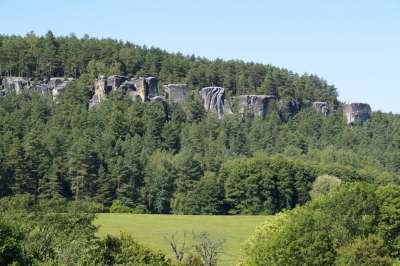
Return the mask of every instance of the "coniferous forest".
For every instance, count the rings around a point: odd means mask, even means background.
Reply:
[[[211,60],[195,56],[170,53],[163,50],[110,39],[78,38],[74,35],[56,37],[49,31],[44,37],[30,33],[25,36],[0,35],[0,76],[22,76],[37,80],[52,77],[74,77],[57,100],[34,93],[9,94],[0,98],[0,204],[4,219],[0,224],[0,233],[22,242],[24,229],[14,229],[6,223],[17,218],[12,210],[20,209],[20,220],[29,225],[24,228],[39,230],[30,235],[26,251],[15,249],[14,259],[0,258],[0,264],[16,260],[22,266],[53,261],[54,265],[125,265],[131,256],[144,252],[151,259],[130,264],[169,265],[173,263],[159,254],[153,254],[128,236],[93,241],[92,214],[84,215],[77,211],[94,212],[122,212],[164,214],[275,214],[285,210],[276,224],[260,228],[247,245],[249,265],[391,265],[400,254],[399,186],[400,182],[400,115],[377,111],[365,122],[346,123],[335,87],[316,75],[294,73],[289,70],[269,65],[239,61]],[[183,103],[161,101],[149,102],[134,101],[122,92],[115,91],[98,108],[89,109],[89,101],[94,93],[93,82],[99,75],[152,76],[159,80],[159,86],[171,83],[186,83],[192,92],[189,100]],[[228,115],[221,119],[206,111],[196,92],[207,86],[226,87],[227,95],[254,94],[275,95],[284,105],[271,104],[265,118]],[[314,198],[316,179],[324,175],[341,180],[340,189],[326,197]],[[325,101],[336,108],[326,115],[311,109],[310,102]],[[72,238],[79,238],[80,246],[70,253],[79,256],[71,258],[60,251]],[[60,241],[45,239],[37,232],[49,227],[58,236],[71,229]],[[381,259],[360,264],[357,254],[367,250],[378,253],[370,256]],[[53,250],[44,252],[34,243],[49,243]],[[99,249],[103,251],[101,258],[93,259]],[[132,245],[136,245],[136,254],[130,254]],[[48,214],[58,208],[62,214]],[[37,218],[29,221],[30,214]],[[311,244],[303,247],[304,240]],[[73,224],[81,218],[80,225]]]

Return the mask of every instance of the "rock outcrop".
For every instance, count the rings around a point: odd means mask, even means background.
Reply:
[[[62,93],[65,89],[69,82],[73,81],[73,78],[67,78],[57,77],[53,77],[48,81],[47,86],[48,89],[51,93],[53,97],[53,100],[55,100],[60,93]]]
[[[107,91],[115,91],[120,88],[120,87],[127,79],[127,77],[116,75],[112,75],[107,78]]]
[[[74,80],[73,78],[53,77],[49,79],[45,79],[37,82],[31,82],[29,79],[21,77],[4,77],[2,80],[2,90],[0,93],[0,95],[5,95],[9,93],[14,92],[17,94],[21,93],[24,90],[29,93],[35,92],[43,96],[46,95],[52,95],[54,100],[61,93],[62,93],[67,85],[70,81]]]
[[[107,79],[103,76],[99,76],[99,78],[95,80],[94,85],[94,94],[89,102],[89,108],[95,107],[96,106],[105,100],[106,100],[107,95],[112,88],[109,88]]]
[[[244,116],[249,116],[247,115],[254,116],[265,117],[268,111],[268,108],[270,104],[270,102],[276,99],[275,96],[267,95],[241,95],[234,98],[237,100],[238,110],[239,114],[243,115]]]
[[[150,99],[159,95],[158,88],[158,80],[154,77],[148,77],[146,78],[146,82],[148,89],[148,96]]]
[[[349,104],[345,104],[343,108],[344,114],[346,118],[348,124],[351,124],[358,120],[362,123],[366,122],[371,116],[371,108],[369,104],[363,103],[353,103]]]
[[[329,106],[328,102],[313,102],[312,105],[313,107],[316,111],[324,114],[327,115],[329,111]]]
[[[217,114],[218,118],[222,118],[225,114],[232,114],[232,111],[229,102],[225,100],[225,89],[221,87],[206,87],[201,89],[201,96],[203,100],[205,110],[208,111],[212,112]]]
[[[163,86],[163,93],[165,97],[166,100],[170,102],[175,102],[177,103],[186,101],[189,97],[188,88],[186,84],[169,84]]]
[[[106,99],[108,94],[113,91],[122,90],[134,100],[140,97],[143,102],[149,101],[154,97],[158,96],[158,82],[156,78],[152,77],[142,78],[144,77],[136,78],[131,78],[123,76],[116,75],[112,75],[106,79],[102,76],[95,80],[94,85],[94,94],[92,98],[89,103],[89,107],[94,107]]]
[[[135,88],[136,88],[137,95],[139,95],[143,102],[147,101],[149,98],[149,92],[148,85],[145,78],[136,78],[138,79],[134,79]]]
[[[293,114],[297,113],[301,110],[301,106],[299,102],[297,100],[293,99],[280,99],[278,102],[278,109],[280,113],[288,113]]]
[[[1,84],[2,84],[2,94],[5,95],[14,92],[17,94],[21,93],[23,89],[27,87],[28,85],[29,80],[25,78],[21,77],[3,77]]]

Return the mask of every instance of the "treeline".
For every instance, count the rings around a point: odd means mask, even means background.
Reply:
[[[173,54],[157,48],[135,45],[129,42],[125,42],[108,39],[97,39],[86,36],[81,39],[72,34],[65,37],[55,37],[50,30],[45,36],[37,36],[32,32],[23,37],[15,36],[0,35],[0,75],[7,76],[22,76],[40,79],[47,77],[63,76],[76,78],[82,75],[89,75],[92,80],[100,74],[111,75],[118,74],[136,76],[155,76],[163,83],[187,83],[193,90],[208,86],[222,86],[228,89],[228,93],[232,95],[247,94],[270,94],[295,101],[300,106],[311,101],[325,100],[334,103],[337,96],[336,89],[317,76],[308,74],[300,75],[287,70],[268,65],[238,61],[211,60],[193,56],[185,56],[179,53]]]
[[[123,211],[159,213],[210,214],[273,213],[305,203],[309,197],[308,193],[314,178],[322,174],[331,174],[346,180],[361,180],[377,183],[399,182],[400,166],[400,145],[399,116],[375,112],[370,122],[348,126],[339,111],[326,116],[307,108],[296,114],[284,116],[272,105],[265,119],[243,119],[233,116],[227,116],[222,120],[218,120],[211,114],[206,114],[201,103],[195,98],[184,104],[150,103],[133,102],[121,93],[116,92],[96,110],[88,110],[87,105],[91,89],[89,79],[82,77],[69,85],[56,104],[52,99],[33,94],[9,95],[0,99],[0,196],[31,194],[36,199],[64,198],[74,200],[90,199],[100,203],[112,211]]]

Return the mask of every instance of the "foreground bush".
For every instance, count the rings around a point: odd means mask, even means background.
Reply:
[[[171,265],[170,260],[166,258],[164,254],[154,251],[141,245],[128,235],[122,235],[118,238],[109,236],[104,239],[96,237],[97,228],[92,224],[96,214],[89,213],[97,208],[95,204],[84,202],[79,205],[77,201],[71,205],[63,200],[48,201],[44,203],[36,203],[32,197],[26,196],[13,197],[0,199],[0,265],[53,265],[78,266],[134,265],[151,265],[164,266]]]
[[[361,183],[343,184],[338,190],[287,213],[283,216],[276,219],[274,223],[260,226],[249,240],[246,246],[247,258],[244,264],[251,265],[390,265],[394,260],[399,258],[399,252],[400,212],[398,211],[400,207],[399,186],[391,185],[382,187]]]

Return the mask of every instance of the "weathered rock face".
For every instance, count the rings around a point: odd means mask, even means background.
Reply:
[[[348,124],[354,123],[357,119],[358,120],[362,123],[366,122],[370,117],[371,115],[371,108],[369,104],[361,103],[353,103],[349,104],[345,104],[343,110]]]
[[[60,77],[53,77],[48,81],[47,86],[48,90],[51,91],[54,101],[60,93],[62,93],[69,82],[73,80],[73,78],[69,78],[67,79]]]
[[[105,100],[109,91],[109,89],[107,85],[107,79],[106,79],[102,76],[99,77],[99,78],[95,80],[94,85],[94,94],[92,98],[89,102],[89,108],[95,107],[96,106]]]
[[[127,80],[127,77],[117,75],[113,75],[108,77],[107,82],[108,90],[115,91]]]
[[[148,89],[148,94],[149,98],[151,98],[159,95],[158,90],[158,82],[156,78],[154,77],[148,77],[146,78],[145,78]]]
[[[278,103],[278,108],[281,113],[289,113],[294,114],[300,111],[301,110],[301,106],[299,102],[293,99],[289,100],[284,100],[280,99]]]
[[[175,103],[183,102],[187,100],[189,95],[188,90],[188,88],[186,84],[169,84],[163,86],[165,98],[170,102],[177,102]]]
[[[324,114],[327,115],[329,111],[329,106],[328,102],[313,102],[312,105],[313,107],[316,111]]]
[[[136,78],[129,78],[124,76],[112,75],[106,79],[101,76],[95,80],[94,89],[95,87],[95,92],[92,98],[89,103],[89,107],[95,107],[101,102],[105,100],[110,92],[118,90],[122,90],[134,100],[140,97],[143,102],[149,101],[150,100],[158,95],[158,82],[156,78],[152,77],[142,78],[144,77]]]
[[[137,94],[141,97],[142,101],[144,102],[148,100],[149,91],[147,83],[145,78],[138,78],[133,82],[135,82],[135,86]]]
[[[233,98],[235,98],[238,100],[238,112],[243,115],[247,115],[265,117],[268,111],[268,108],[271,101],[275,100],[275,96],[267,95],[241,95]]]
[[[28,79],[21,77],[3,77],[2,82],[3,91],[4,95],[8,94],[9,93],[14,92],[17,94],[21,93],[24,88],[28,85]]]
[[[221,87],[206,87],[201,89],[201,94],[203,101],[205,110],[208,111],[213,112],[217,114],[218,118],[222,118],[224,114],[232,114],[232,113],[229,102],[225,100],[225,89]]]
[[[18,94],[25,90],[29,93],[36,92],[41,95],[52,95],[54,99],[63,91],[69,82],[73,80],[73,78],[54,77],[49,79],[45,79],[32,84],[28,79],[20,77],[4,77],[2,81],[3,93],[0,94],[5,95],[11,92],[14,92]]]

